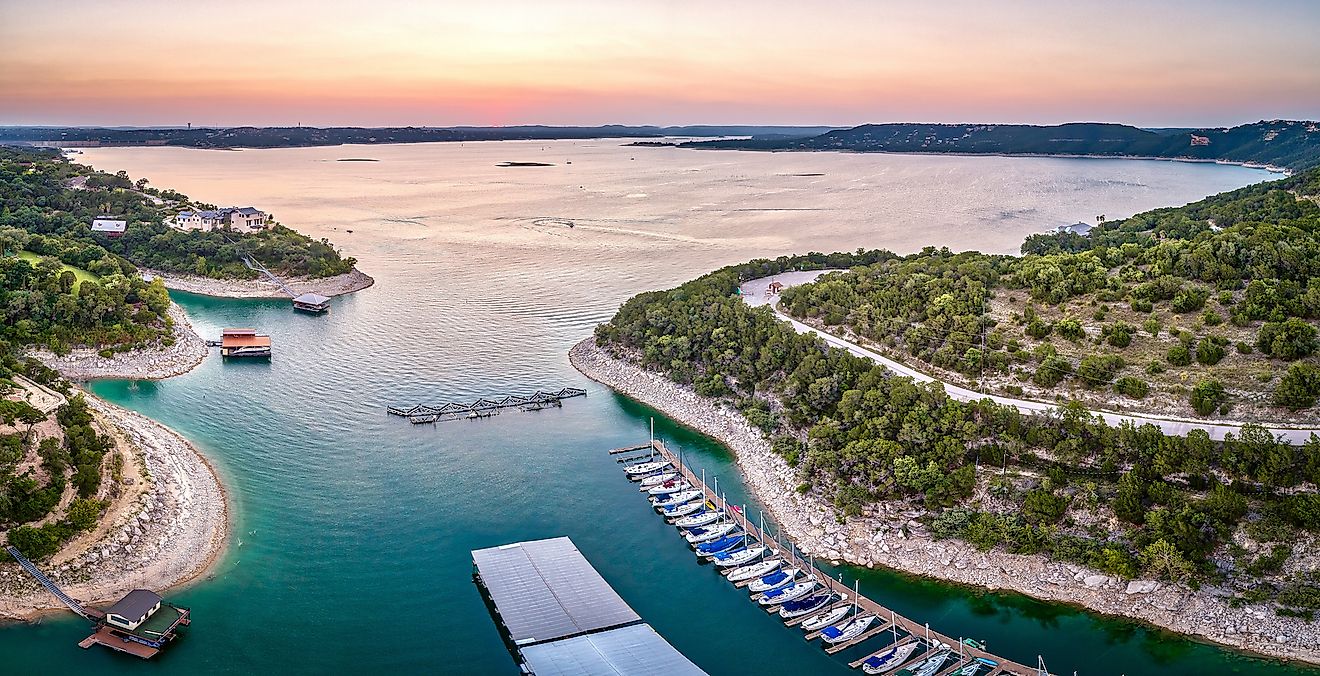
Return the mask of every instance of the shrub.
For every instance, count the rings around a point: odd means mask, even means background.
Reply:
[[[1292,365],[1277,386],[1273,394],[1273,403],[1278,406],[1286,407],[1295,410],[1299,410],[1313,406],[1320,395],[1320,367],[1310,363],[1300,362]]]
[[[1300,318],[1292,317],[1283,322],[1267,322],[1261,326],[1257,336],[1256,347],[1264,353],[1272,357],[1289,360],[1293,360],[1313,354],[1317,347],[1317,331],[1315,327]]]
[[[1051,325],[1043,321],[1037,317],[1032,319],[1025,329],[1026,334],[1033,338],[1042,339],[1048,336],[1052,329]]]
[[[1043,489],[1036,489],[1028,492],[1023,505],[1023,515],[1030,523],[1045,524],[1057,523],[1066,511],[1068,504],[1068,499]]]
[[[1197,383],[1191,392],[1190,401],[1193,408],[1198,414],[1204,416],[1209,415],[1226,402],[1226,394],[1223,384],[1217,380],[1211,379],[1204,379]]]
[[[1150,299],[1142,298],[1132,299],[1131,308],[1134,312],[1143,313],[1150,313],[1153,309],[1153,305]]]
[[[1055,324],[1054,329],[1058,334],[1066,339],[1073,341],[1080,340],[1084,335],[1084,330],[1079,320],[1074,317],[1069,316],[1062,319]]]
[[[1126,366],[1123,358],[1112,355],[1089,355],[1080,362],[1078,369],[1078,375],[1088,387],[1094,388],[1106,385],[1112,381],[1117,372]]]
[[[1149,392],[1149,386],[1146,382],[1134,377],[1126,376],[1115,381],[1114,388],[1115,392],[1134,399],[1141,399],[1147,396]]]
[[[1209,295],[1209,291],[1201,287],[1191,287],[1179,291],[1172,299],[1171,306],[1174,311],[1178,313],[1185,313],[1200,310],[1204,307],[1206,301]]]
[[[1146,373],[1153,375],[1157,375],[1166,371],[1166,368],[1163,363],[1158,360],[1151,360],[1146,367]]]
[[[1050,356],[1038,367],[1032,378],[1033,382],[1042,387],[1051,388],[1057,385],[1072,372],[1072,364],[1066,359],[1056,356]]]
[[[1201,339],[1196,348],[1196,358],[1199,363],[1206,365],[1213,365],[1219,363],[1224,357],[1226,353],[1225,347],[1227,344],[1227,340],[1221,337],[1213,336],[1208,336]]]
[[[1122,348],[1131,344],[1132,334],[1135,328],[1128,324],[1123,322],[1119,322],[1112,325],[1106,326],[1102,331],[1102,335],[1106,337],[1108,343],[1113,346]]]
[[[1160,322],[1157,319],[1151,318],[1143,321],[1143,330],[1151,336],[1156,337],[1160,334],[1161,328]]]
[[[1253,352],[1253,348],[1251,344],[1244,341],[1240,341],[1236,343],[1236,347],[1237,351],[1241,354],[1250,354]]]
[[[1210,326],[1216,326],[1223,323],[1223,316],[1212,310],[1208,310],[1202,314],[1202,320],[1205,325]]]
[[[1190,364],[1192,360],[1191,351],[1185,346],[1181,345],[1177,345],[1170,348],[1166,354],[1166,358],[1169,363],[1174,366],[1186,366]]]

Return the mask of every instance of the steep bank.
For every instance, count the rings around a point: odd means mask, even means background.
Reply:
[[[921,513],[883,504],[843,524],[836,523],[834,510],[818,494],[798,494],[799,477],[739,412],[606,352],[590,338],[575,345],[569,354],[572,365],[590,378],[661,411],[672,418],[724,443],[734,452],[746,482],[803,551],[834,560],[865,566],[884,566],[896,570],[989,589],[1007,589],[1045,600],[1075,604],[1097,612],[1128,617],[1236,648],[1276,657],[1320,663],[1320,634],[1315,623],[1275,615],[1267,605],[1252,605],[1234,609],[1210,587],[1199,590],[1147,580],[1126,582],[1075,565],[1052,562],[1040,556],[1013,555],[998,551],[980,552],[959,540],[931,540],[916,519]]]
[[[235,298],[288,298],[287,294],[272,282],[261,280],[215,279],[191,275],[183,275],[142,269],[143,277],[149,279],[160,278],[168,289],[216,297]],[[374,278],[354,268],[351,272],[335,276],[322,278],[291,277],[284,280],[296,293],[315,293],[330,297],[351,293],[365,289],[374,284]]]
[[[199,336],[181,307],[172,303],[168,312],[174,323],[174,344],[169,346],[160,345],[104,357],[96,349],[84,348],[75,349],[66,355],[57,355],[45,349],[33,350],[31,354],[69,380],[83,382],[98,378],[113,378],[158,380],[184,374],[196,367],[209,352],[204,340]]]
[[[119,482],[106,481],[105,497],[110,503],[103,520],[94,530],[71,541],[57,555],[38,564],[74,598],[96,605],[115,601],[136,587],[163,591],[193,581],[210,570],[224,550],[229,531],[226,494],[213,467],[193,445],[172,430],[141,415],[84,394],[95,413],[96,424],[115,438],[116,452],[125,455],[123,476]],[[0,564],[0,619],[32,619],[63,606],[12,563]]]

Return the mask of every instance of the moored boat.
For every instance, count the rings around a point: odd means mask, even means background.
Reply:
[[[820,630],[835,624],[841,620],[852,611],[852,605],[841,605],[837,607],[813,616],[802,622],[800,626],[804,631],[809,632]]]
[[[691,483],[681,480],[672,480],[672,481],[652,487],[647,490],[648,494],[654,496],[668,495],[692,489]]]
[[[762,577],[774,571],[784,564],[784,560],[775,558],[763,561],[734,569],[727,574],[727,579],[732,582],[739,582],[755,578]]]
[[[816,586],[816,580],[808,579],[783,588],[777,589],[767,592],[759,599],[759,603],[766,606],[783,604],[803,597],[810,593]]]
[[[698,490],[686,490],[663,496],[657,496],[649,499],[655,508],[663,508],[686,503],[696,499],[702,497],[702,492]]]
[[[672,505],[661,509],[662,514],[668,519],[674,519],[691,515],[705,509],[705,504],[700,501],[690,502]]]
[[[687,534],[685,537],[689,543],[695,545],[717,539],[726,535],[737,528],[737,524],[730,522],[724,522],[695,529]]]
[[[764,546],[752,546],[741,550],[729,551],[719,553],[712,557],[714,562],[717,567],[726,568],[744,565],[756,559],[765,553],[766,549]]]
[[[745,533],[741,532],[725,536],[715,540],[697,545],[695,549],[698,556],[711,556],[719,552],[728,550],[738,546],[744,543],[746,537]]]
[[[795,582],[798,573],[797,569],[790,568],[772,572],[755,580],[748,585],[748,589],[750,593],[762,593],[781,588],[786,586]]]
[[[653,472],[671,467],[671,464],[667,461],[650,461],[625,467],[624,472],[631,477],[649,474]]]
[[[902,645],[894,646],[885,651],[872,656],[866,659],[861,666],[864,673],[874,675],[888,673],[906,662],[922,643],[918,641],[911,641]]]
[[[838,599],[836,595],[827,591],[782,604],[779,613],[781,618],[787,620],[816,612]]]
[[[829,626],[822,630],[821,637],[824,642],[832,645],[846,642],[855,639],[866,631],[876,620],[875,615],[862,615],[838,625]]]
[[[910,669],[906,669],[898,672],[900,675],[905,674],[912,676],[934,676],[942,667],[951,653],[950,649],[944,648],[933,656],[922,662]]]
[[[675,520],[674,525],[680,528],[689,529],[693,529],[705,527],[712,525],[725,515],[722,511],[713,509],[697,513]]]
[[[662,472],[662,473],[650,475],[643,478],[640,483],[640,487],[643,492],[647,489],[676,479],[679,475],[673,472]]]

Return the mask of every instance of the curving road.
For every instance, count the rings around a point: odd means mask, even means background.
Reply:
[[[776,316],[788,323],[799,333],[813,333],[818,335],[828,344],[874,361],[900,375],[910,377],[919,382],[938,382],[952,398],[962,401],[973,401],[987,398],[1003,405],[1011,406],[1024,413],[1037,413],[1046,412],[1059,408],[1056,404],[983,393],[942,381],[848,340],[804,324],[779,311],[772,301],[778,297],[766,293],[771,282],[779,282],[785,288],[814,281],[818,277],[834,270],[791,272],[749,281],[741,285],[741,296],[751,306],[769,305]],[[1183,436],[1195,429],[1205,430],[1213,440],[1223,440],[1226,433],[1240,434],[1241,427],[1239,423],[1198,421],[1138,414],[1122,414],[1103,411],[1091,410],[1092,414],[1099,416],[1109,424],[1116,426],[1124,422],[1130,422],[1138,426],[1149,423],[1157,426],[1167,435]],[[1320,434],[1320,428],[1265,428],[1291,445],[1302,445],[1314,434]]]

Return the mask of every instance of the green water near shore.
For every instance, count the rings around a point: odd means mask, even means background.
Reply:
[[[210,578],[168,596],[193,609],[195,624],[178,644],[150,664],[101,650],[77,650],[86,625],[63,617],[0,630],[0,660],[8,673],[361,673],[518,673],[471,579],[470,549],[566,534],[628,603],[683,653],[711,674],[846,674],[857,650],[830,656],[766,613],[694,557],[674,531],[657,517],[605,450],[645,441],[651,410],[588,381],[569,366],[565,352],[630,294],[691,278],[711,268],[777,250],[853,248],[863,239],[819,241],[805,229],[789,244],[757,242],[737,249],[710,239],[692,243],[653,221],[570,229],[532,224],[532,216],[580,217],[576,202],[555,211],[528,208],[516,225],[475,218],[491,240],[436,234],[447,217],[428,211],[438,198],[420,191],[389,201],[386,175],[325,175],[346,170],[387,173],[404,156],[460,150],[379,146],[380,163],[294,162],[274,173],[251,176],[244,195],[273,185],[265,196],[217,201],[276,203],[282,221],[356,230],[353,252],[378,283],[363,292],[335,300],[328,316],[294,314],[285,301],[217,299],[174,293],[205,337],[227,326],[255,326],[273,336],[276,356],[268,363],[224,363],[212,356],[191,374],[161,382],[98,381],[92,392],[172,426],[213,459],[226,483],[235,518],[233,542]],[[1305,669],[1250,657],[1068,607],[847,566],[836,570],[877,600],[949,633],[983,639],[994,652],[1031,664],[1039,653],[1058,674],[1301,674]],[[1164,188],[1163,202],[1257,180],[1261,174],[1238,168],[979,158],[846,158],[900,168],[987,167],[1085,175],[1077,191],[1136,172],[1185,172],[1180,191]],[[584,386],[590,394],[550,411],[502,414],[488,420],[413,426],[384,414],[385,405],[458,400],[565,386]],[[657,415],[656,432],[721,483],[732,501],[752,505],[726,449]],[[154,183],[210,196],[195,186],[218,164],[348,154],[343,148],[185,155],[189,164],[149,173]],[[317,181],[344,199],[314,208],[278,202],[288,184]],[[806,171],[831,158],[744,156],[734,162],[789,162],[766,167],[766,176]],[[504,181],[554,181],[559,168],[503,174]],[[1022,233],[989,227],[977,234],[1009,249]],[[957,247],[957,230],[927,230],[913,236]],[[577,172],[592,166],[586,150],[569,156]],[[1031,197],[1040,204],[1055,203],[1060,192],[1051,188]],[[725,154],[693,153],[674,157],[709,163]],[[486,204],[524,192],[505,185]],[[406,218],[437,228],[423,235]],[[471,167],[491,166],[490,157],[477,156]],[[657,236],[629,234],[647,227]]]

